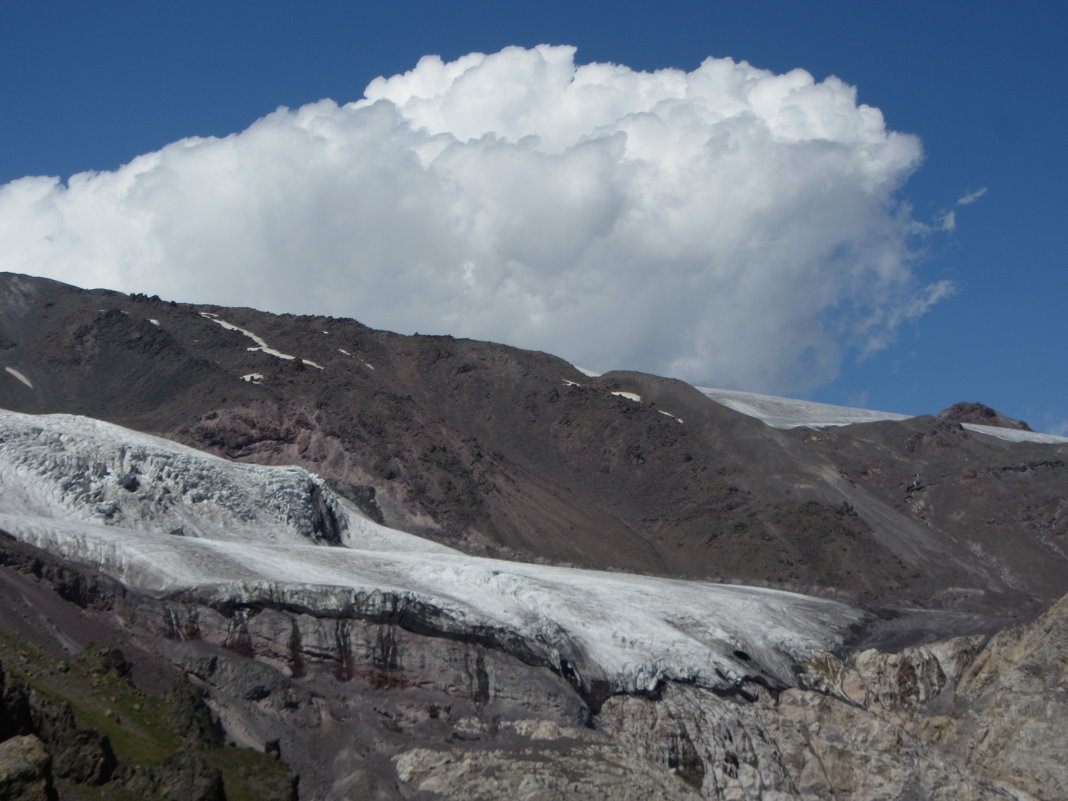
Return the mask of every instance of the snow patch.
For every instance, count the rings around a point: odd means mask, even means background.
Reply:
[[[35,389],[32,383],[23,373],[12,367],[9,366],[5,367],[5,371],[24,384],[31,389]]]
[[[250,331],[228,322],[211,313],[201,312],[201,316],[211,320],[226,329],[239,332],[255,342],[257,346],[246,348],[250,352],[262,352],[275,357],[286,360],[293,360],[297,358],[293,355],[284,353],[270,347],[261,337]],[[301,359],[303,364],[323,370],[323,366],[311,360]]]
[[[352,354],[345,350],[340,348],[338,348],[338,352],[339,352],[344,355],[351,357],[353,355]]]
[[[364,366],[373,371],[376,368],[373,365],[367,362],[364,362]]]
[[[160,324],[158,319],[152,318],[147,318],[147,321],[151,324],[158,327]]]
[[[661,414],[669,417],[673,419],[680,424],[684,422],[683,419],[678,417],[671,413],[667,411],[658,409],[657,411]]]
[[[581,387],[582,384],[565,379],[561,379],[563,384],[568,386]]]
[[[260,384],[264,379],[264,375],[260,373],[249,373],[241,376],[241,380],[251,383]]]
[[[622,397],[635,402],[641,402],[641,396],[635,393],[628,392],[624,391],[614,391],[609,394],[616,396]]]

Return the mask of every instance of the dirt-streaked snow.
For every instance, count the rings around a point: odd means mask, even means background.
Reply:
[[[565,661],[622,689],[649,689],[665,677],[724,687],[760,670],[788,684],[792,662],[809,651],[835,647],[847,627],[863,615],[843,604],[772,590],[510,562],[467,556],[430,541],[372,523],[303,469],[236,464],[170,442],[94,420],[66,415],[33,416],[0,411],[0,527],[21,539],[68,558],[89,563],[139,589],[162,593],[183,590],[230,597],[286,599],[314,608],[353,603],[353,599],[384,592],[439,608],[455,628],[501,629],[518,634],[549,663],[561,668]],[[316,544],[324,508],[336,519],[343,547]]]

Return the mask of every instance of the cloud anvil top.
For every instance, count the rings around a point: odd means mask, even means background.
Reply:
[[[112,171],[74,175],[68,180],[31,176],[0,186],[0,261],[6,268],[70,281],[199,301],[210,290],[213,301],[275,310],[355,316],[376,327],[453,333],[546,350],[589,365],[630,367],[707,383],[753,389],[806,391],[834,378],[843,353],[877,350],[952,289],[948,281],[924,285],[909,262],[918,224],[895,194],[922,157],[918,138],[888,130],[880,110],[857,103],[855,89],[834,77],[818,82],[802,69],[780,75],[729,59],[709,58],[690,73],[670,68],[647,73],[608,63],[576,64],[574,47],[542,46],[467,55],[452,61],[425,56],[410,72],[371,81],[362,100],[341,106],[330,100],[273,112],[231,137],[180,140]]]

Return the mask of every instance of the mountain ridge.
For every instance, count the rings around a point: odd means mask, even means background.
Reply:
[[[928,603],[946,586],[998,595],[1000,603],[1036,609],[1035,597],[1051,600],[1068,589],[1061,499],[1065,444],[998,443],[929,417],[832,429],[776,429],[716,403],[683,382],[625,371],[590,377],[556,357],[473,340],[388,334],[345,320],[265,314],[254,310],[185,305],[8,275],[3,277],[5,361],[28,377],[34,389],[11,377],[0,384],[0,406],[27,412],[61,411],[84,414],[154,433],[239,461],[303,465],[382,522],[473,553],[848,594],[878,603],[882,596]],[[957,504],[964,492],[982,524],[964,528],[941,508]],[[944,556],[959,551],[961,538],[982,550],[979,573]],[[1010,486],[1016,473],[1047,462],[1048,482],[1024,481],[1022,497]],[[879,458],[863,465],[842,449],[854,431]],[[964,462],[994,465],[971,477]],[[1002,577],[1032,572],[1021,587]],[[929,460],[928,476],[916,476],[918,460]]]
[[[186,675],[228,743],[279,754],[300,779],[301,798],[395,801],[516,797],[632,799],[1004,799],[1054,801],[1068,791],[1061,755],[1068,712],[1057,683],[1068,648],[1068,440],[931,416],[908,418],[719,390],[624,370],[594,376],[550,355],[476,341],[374,331],[354,321],[185,304],[0,273],[0,409],[0,580],[0,664],[36,682],[60,682],[50,665],[90,649],[90,637],[121,649],[138,691],[158,691],[163,675]],[[102,787],[140,797],[173,767],[137,759]],[[100,790],[62,779],[61,798],[82,801]],[[38,765],[61,746],[43,738]],[[50,656],[28,659],[24,641]],[[8,738],[12,754],[32,741]]]

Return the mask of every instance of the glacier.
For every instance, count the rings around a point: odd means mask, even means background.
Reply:
[[[92,566],[134,588],[160,597],[183,596],[207,603],[270,602],[321,613],[371,614],[385,606],[432,610],[438,635],[468,637],[494,632],[493,641],[523,643],[519,650],[585,687],[596,682],[620,692],[652,692],[667,679],[728,691],[752,683],[783,687],[793,684],[793,666],[813,652],[835,649],[867,613],[847,604],[769,589],[507,561],[466,555],[430,540],[377,524],[330,490],[318,476],[300,468],[239,464],[159,438],[93,419],[69,415],[30,415],[0,410],[0,528],[20,540],[70,560]]]

